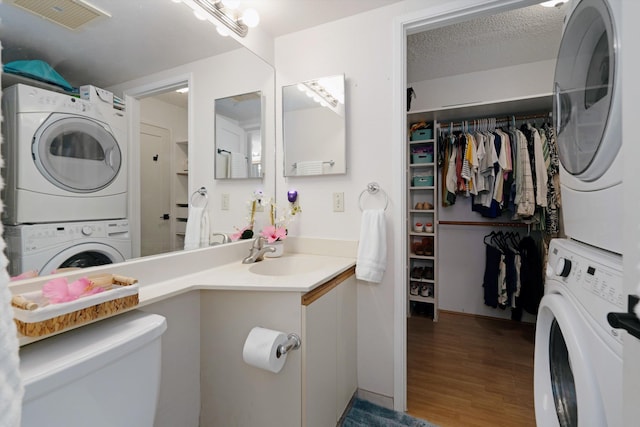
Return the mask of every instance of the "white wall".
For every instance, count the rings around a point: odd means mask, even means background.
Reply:
[[[287,189],[298,189],[302,212],[290,230],[293,235],[355,240],[359,238],[361,212],[358,206],[358,197],[369,182],[376,181],[389,196],[389,207],[387,211],[387,242],[389,249],[403,231],[394,229],[391,216],[392,206],[400,202],[392,193],[393,181],[391,161],[393,150],[403,150],[402,146],[394,146],[395,138],[392,131],[392,26],[394,18],[438,1],[411,0],[281,37],[276,39],[277,101],[276,111],[281,111],[280,90],[282,86],[316,78],[344,73],[346,77],[347,157],[347,174],[321,177],[298,177],[282,178],[282,161],[277,163],[277,178],[278,200],[285,202]],[[373,284],[359,281],[358,288],[358,383],[360,388],[386,396],[393,397],[393,340],[394,288],[397,284],[399,272],[394,271],[393,264],[396,255],[389,250],[386,273],[381,284]],[[345,212],[332,212],[332,192],[344,192]],[[282,160],[282,123],[280,115],[277,124],[277,158]],[[365,198],[366,207],[381,207],[385,202],[382,196]]]
[[[408,83],[416,91],[416,96],[411,105],[411,111],[430,110],[435,110],[454,105],[484,103],[499,100],[515,99],[542,95],[552,93],[555,68],[555,59],[517,65],[478,72],[468,73],[425,81]],[[460,68],[465,68],[463,63]]]

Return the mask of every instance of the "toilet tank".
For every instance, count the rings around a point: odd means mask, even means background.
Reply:
[[[159,389],[161,361],[161,336],[166,329],[165,317],[134,311],[107,319],[22,347],[20,351],[20,368],[25,389],[22,410],[22,427],[73,427],[80,426],[105,427],[122,426],[151,427],[154,421]]]

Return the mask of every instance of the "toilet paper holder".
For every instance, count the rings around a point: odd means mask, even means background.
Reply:
[[[277,358],[286,355],[290,351],[299,349],[301,345],[301,339],[298,335],[294,333],[290,333],[287,337],[288,338],[287,342],[278,346],[276,353]]]

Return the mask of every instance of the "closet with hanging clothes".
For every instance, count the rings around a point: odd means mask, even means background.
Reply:
[[[435,127],[437,176],[439,203],[437,207],[438,257],[435,275],[438,279],[440,309],[532,322],[544,289],[542,269],[547,241],[561,234],[557,147],[554,129],[550,119],[551,101],[550,94],[516,100],[409,114],[410,121],[432,120]],[[526,253],[524,272],[520,269],[521,251]]]

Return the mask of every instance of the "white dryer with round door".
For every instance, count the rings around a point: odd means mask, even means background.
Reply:
[[[123,112],[102,101],[91,102],[67,94],[54,92],[21,84],[4,89],[2,104],[4,118],[2,154],[6,164],[2,170],[5,181],[3,222],[7,224],[38,223],[127,218],[127,166],[126,121]]]
[[[566,235],[576,240],[617,253],[622,253],[622,223],[619,219],[623,197],[623,148],[621,120],[620,45],[621,0],[581,0],[573,2],[566,20],[555,70],[553,111],[560,161],[560,176],[563,218]]]
[[[4,236],[7,246],[5,250],[9,259],[9,272],[11,276],[16,276],[24,272],[35,270],[41,275],[51,274],[55,270],[60,268],[75,267],[82,268],[122,262],[132,257],[132,243],[129,224],[127,220],[109,220],[51,224],[41,224],[10,226],[5,227]]]
[[[622,358],[623,344],[618,331],[610,326],[607,320],[608,313],[624,311],[625,306],[622,267],[622,256],[567,239],[555,239],[550,243],[544,296],[539,307],[536,326],[534,372],[534,393],[536,420],[538,426],[552,427],[556,426],[569,427],[585,426],[611,427],[623,425],[622,401],[622,379],[623,371]]]

